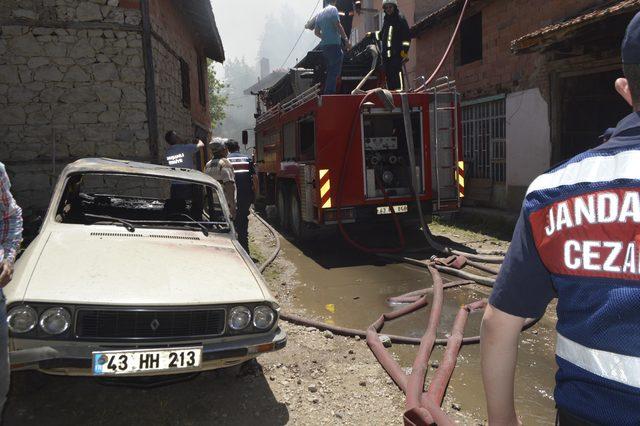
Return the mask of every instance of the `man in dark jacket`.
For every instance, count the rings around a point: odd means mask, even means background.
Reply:
[[[230,138],[225,144],[229,152],[228,159],[231,163],[233,167],[237,192],[237,211],[234,223],[238,236],[238,240],[248,254],[249,253],[248,236],[248,217],[251,204],[254,202],[255,195],[253,187],[253,177],[255,174],[255,167],[253,162],[248,156],[241,154],[238,142]]]
[[[404,86],[402,70],[403,63],[407,61],[411,42],[409,26],[405,17],[399,12],[397,0],[383,0],[383,8],[385,13],[383,26],[382,30],[376,33],[376,37],[381,46],[381,51],[387,79],[387,88],[390,90],[404,90]]]

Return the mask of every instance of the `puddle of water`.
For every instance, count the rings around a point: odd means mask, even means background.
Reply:
[[[387,304],[387,298],[431,286],[431,276],[426,270],[403,264],[384,264],[372,265],[372,259],[355,252],[336,237],[328,241],[317,242],[313,247],[303,247],[304,252],[284,240],[282,245],[285,256],[295,264],[297,269],[296,279],[301,283],[295,290],[296,304],[306,310],[310,316],[323,318],[325,322],[352,328],[365,329],[383,313],[395,309]],[[533,330],[523,333],[520,347],[516,383],[516,406],[524,424],[553,424],[555,420],[555,405],[553,400],[554,374],[556,367],[554,355],[555,332],[552,325],[542,320]],[[448,390],[467,413],[471,412],[477,419],[487,419],[480,369],[479,345],[463,346]],[[438,331],[438,337],[444,337],[450,328],[461,305],[486,297],[486,295],[467,289],[452,289],[445,292],[443,314]],[[421,337],[425,329],[429,311],[429,307],[387,324],[383,332],[417,337]],[[397,357],[402,367],[411,367],[417,348],[395,344],[391,350]],[[470,314],[465,335],[478,335],[482,313]],[[444,349],[436,348],[430,360],[441,359]],[[431,369],[426,381],[434,373]]]

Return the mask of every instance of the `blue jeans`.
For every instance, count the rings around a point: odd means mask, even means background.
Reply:
[[[6,300],[1,290],[0,291],[0,424],[2,424],[2,414],[9,390],[10,382],[10,368],[8,342],[8,333],[6,307]]]
[[[325,95],[335,94],[336,92],[337,80],[342,71],[343,59],[342,45],[325,45],[321,47],[327,68],[327,74],[324,91]]]

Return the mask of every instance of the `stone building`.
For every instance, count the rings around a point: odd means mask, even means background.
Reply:
[[[83,157],[98,156],[160,163],[165,146],[163,134],[172,128],[185,137],[195,136],[206,138],[210,131],[207,79],[207,58],[220,62],[224,61],[224,51],[209,0],[2,0],[0,4],[0,161],[5,162],[13,183],[13,192],[28,218],[40,214],[48,203],[52,187],[65,164]]]
[[[536,176],[555,164],[598,144],[600,135],[630,112],[630,108],[619,98],[613,87],[615,79],[621,76],[620,45],[627,24],[640,7],[637,0],[616,1],[606,0],[558,0],[543,2],[524,0],[471,0],[452,52],[440,74],[453,78],[462,97],[462,130],[467,179],[467,203],[514,210],[519,208],[527,187]],[[454,0],[426,15],[413,26],[417,54],[416,67],[418,74],[429,74],[440,60],[458,19],[464,0]]]

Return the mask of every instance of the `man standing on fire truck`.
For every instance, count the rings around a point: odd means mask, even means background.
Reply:
[[[516,425],[520,423],[514,405],[514,383],[519,335],[526,318],[542,317],[551,298],[558,297],[556,360],[559,368],[556,375],[555,401],[558,408],[558,421],[561,426],[603,424],[640,425],[640,167],[640,13],[629,24],[622,46],[622,60],[625,78],[616,80],[616,89],[635,111],[621,121],[605,143],[561,164],[534,180],[528,190],[510,248],[495,285],[482,323],[481,362],[490,425]]]
[[[361,9],[361,0],[337,0],[336,6],[339,12],[340,22],[349,40],[351,36],[354,13],[360,13]],[[323,8],[329,4],[329,0],[323,0]]]
[[[411,39],[409,26],[405,17],[399,12],[397,0],[383,0],[382,6],[384,11],[384,23],[381,31],[376,32],[376,37],[381,46],[381,50],[387,81],[387,88],[390,90],[404,90],[404,79],[402,71],[403,64],[409,59],[409,51],[411,44]]]
[[[329,0],[328,5],[315,17],[315,27],[314,34],[321,39],[320,45],[327,68],[327,73],[324,90],[325,95],[336,94],[337,80],[341,73],[343,62],[343,43],[348,51],[351,47],[349,40],[340,22],[339,13],[336,7],[337,0]]]

